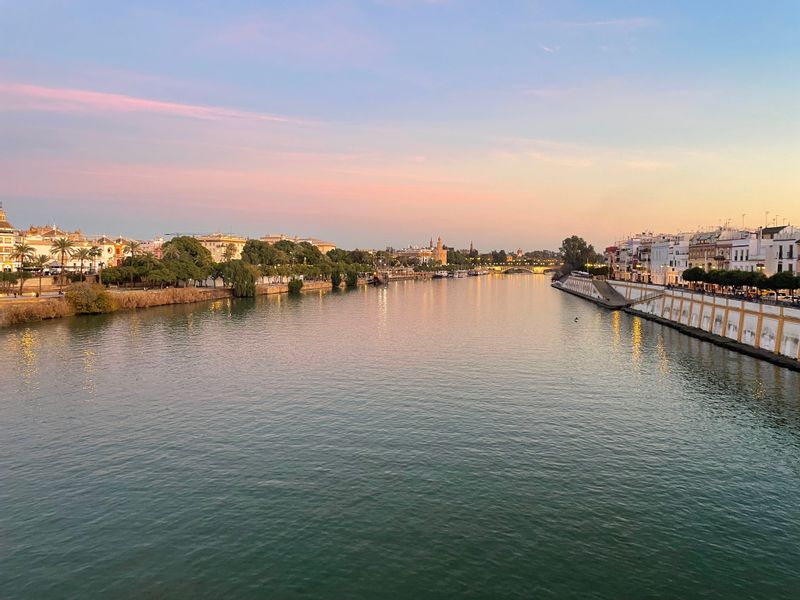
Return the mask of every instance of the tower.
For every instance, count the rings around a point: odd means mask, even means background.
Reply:
[[[438,237],[437,244],[435,249],[433,255],[434,260],[439,262],[443,266],[448,265],[447,257],[447,253],[442,242],[441,237]]]

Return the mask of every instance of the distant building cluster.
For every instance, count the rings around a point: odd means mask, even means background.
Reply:
[[[211,252],[212,257],[215,262],[222,262],[226,260],[236,260],[241,258],[241,253],[248,239],[245,237],[221,233],[218,232],[206,235],[195,235],[199,242]],[[281,241],[290,241],[297,244],[306,242],[318,248],[323,255],[331,250],[336,249],[336,244],[315,238],[304,238],[297,236],[288,236],[284,234],[271,234],[258,239],[271,245]]]
[[[85,236],[79,231],[68,231],[60,229],[56,225],[36,226],[31,225],[27,229],[19,230],[12,226],[0,203],[0,271],[15,271],[21,267],[19,261],[13,258],[14,245],[23,241],[32,248],[34,257],[45,256],[50,258],[49,267],[54,270],[61,269],[60,256],[50,252],[56,239],[66,239],[72,242],[72,248],[76,250],[83,248],[97,248],[98,252],[92,259],[95,265],[101,268],[119,265],[125,255],[125,250],[132,240],[122,237],[110,238],[106,236]],[[64,270],[77,270],[80,266],[80,260],[74,254],[65,256]]]
[[[429,265],[437,263],[441,266],[448,265],[447,250],[442,241],[441,237],[439,237],[435,246],[432,237],[428,246],[421,247],[419,246],[410,246],[397,250],[393,252],[394,257],[407,259],[415,261],[423,265]]]
[[[125,257],[129,256],[131,245],[138,246],[138,253],[149,253],[161,259],[161,249],[166,240],[162,237],[146,241],[136,240],[120,236],[113,238],[104,235],[94,236],[85,235],[79,230],[69,231],[61,229],[55,225],[35,226],[31,225],[26,229],[15,228],[9,221],[0,202],[0,271],[18,271],[22,266],[18,259],[13,258],[15,244],[23,242],[32,248],[34,257],[45,255],[50,258],[49,270],[54,271],[63,270],[75,271],[83,267],[102,268],[119,266]],[[219,233],[210,234],[190,234],[210,251],[215,262],[240,258],[242,250],[248,238],[234,235]],[[259,239],[271,243],[287,240],[295,243],[308,242],[315,246],[324,254],[337,247],[333,243],[314,238],[305,238],[280,234],[270,234]],[[61,255],[52,251],[54,241],[67,238],[72,244],[73,252],[64,255],[64,265],[60,265]],[[97,249],[90,265],[81,265],[76,251],[82,248]]]
[[[686,233],[664,234],[643,233],[622,239],[605,249],[605,258],[609,271],[609,277],[619,280],[644,282],[665,285],[682,284],[682,274],[685,270],[697,267],[706,271],[717,270],[733,270],[763,273],[767,276],[784,271],[797,273],[800,267],[798,260],[800,253],[800,228],[790,225],[777,225],[753,230],[745,229],[717,228],[712,230]]]

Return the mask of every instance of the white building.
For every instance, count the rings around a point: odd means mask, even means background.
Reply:
[[[793,226],[786,226],[773,235],[766,253],[766,268],[767,274],[771,274],[786,271],[794,273],[798,273],[798,252],[800,249],[800,229]]]

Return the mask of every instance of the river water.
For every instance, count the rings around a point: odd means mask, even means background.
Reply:
[[[348,292],[221,302],[47,322],[0,332],[0,596],[4,598],[530,598],[797,598],[800,594],[800,376],[628,315],[610,312],[550,288],[544,276],[514,275],[398,284]]]

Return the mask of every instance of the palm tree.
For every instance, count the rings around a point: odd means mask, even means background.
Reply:
[[[72,251],[74,246],[74,242],[68,238],[63,237],[53,240],[51,247],[51,254],[60,254],[60,264],[61,268],[60,277],[60,292],[62,292],[64,284],[65,262],[67,255],[72,255]]]
[[[171,244],[165,244],[162,250],[162,259],[172,260],[173,259],[178,259],[180,256],[180,251],[175,245]]]
[[[32,261],[31,266],[38,272],[39,280],[39,297],[41,297],[42,291],[42,279],[44,270],[50,262],[50,256],[42,254],[37,257]]]
[[[33,247],[28,244],[24,240],[14,245],[12,252],[10,256],[12,260],[18,260],[20,263],[20,289],[19,294],[22,295],[23,287],[26,279],[25,266],[33,259],[34,253]]]
[[[134,276],[134,264],[133,262],[136,256],[139,252],[141,247],[141,243],[137,241],[133,240],[128,240],[125,244],[123,248],[123,254],[129,254],[131,259],[130,263],[131,273],[130,279],[131,287],[133,286]]]
[[[93,245],[90,249],[90,253],[92,268],[92,272],[96,271],[96,263],[98,258],[102,256],[102,250],[98,245]]]
[[[101,277],[96,267],[97,259],[102,256],[103,253],[101,248],[97,245],[93,245],[90,249],[90,255],[92,263],[92,272],[96,274],[98,278],[98,282],[102,283]]]
[[[131,258],[135,258],[136,255],[140,253],[140,251],[142,244],[137,241],[131,240],[127,241],[123,248],[123,252],[130,255]]]
[[[82,279],[84,279],[84,262],[92,260],[92,252],[90,248],[82,247],[76,250],[73,255],[76,258],[80,261],[80,271]]]

